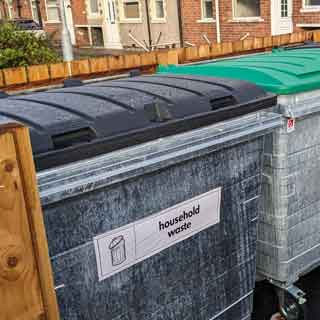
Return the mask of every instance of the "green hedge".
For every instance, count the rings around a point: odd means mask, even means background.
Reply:
[[[52,63],[60,62],[60,58],[56,51],[51,47],[50,42],[45,36],[38,36],[34,33],[20,30],[14,25],[11,23],[4,23],[0,25],[0,68],[18,67],[32,65]]]

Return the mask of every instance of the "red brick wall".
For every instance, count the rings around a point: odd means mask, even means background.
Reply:
[[[72,8],[74,24],[82,25],[86,25],[88,23],[87,16],[86,5],[85,0],[73,0],[72,3]]]
[[[299,24],[320,24],[320,10],[315,12],[301,12],[302,6],[302,0],[293,0],[293,15],[294,31],[300,31],[303,30],[295,25]]]
[[[206,43],[202,35],[206,34],[210,41],[216,42],[216,25],[214,22],[208,23],[202,23],[196,22],[201,19],[201,4],[200,0],[181,0],[182,21],[183,25],[183,36],[184,40],[195,44],[199,44]]]
[[[265,36],[271,34],[270,13],[270,0],[260,0],[260,10],[263,21],[255,22],[249,22],[245,23],[243,22],[233,21],[233,17],[232,0],[219,0],[220,8],[220,19],[221,41],[233,41],[238,40],[247,33],[251,33],[249,37]],[[207,24],[196,22],[201,19],[201,0],[181,0],[184,40],[197,44],[204,43],[201,35],[205,32],[212,42],[216,41],[216,23],[205,23]]]
[[[233,15],[232,0],[220,0],[220,13],[221,35],[221,41],[234,41],[239,40],[249,32],[249,37],[263,37],[271,34],[271,26],[270,13],[271,9],[270,0],[260,0],[260,16],[263,21],[255,22],[247,22],[247,23],[235,21],[233,19]]]

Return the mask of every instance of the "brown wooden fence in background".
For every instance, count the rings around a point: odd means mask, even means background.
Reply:
[[[121,56],[109,56],[85,59],[79,60],[75,60],[70,63],[60,63],[48,65],[38,65],[26,67],[13,68],[0,70],[0,90],[12,90],[62,82],[66,78],[91,78],[99,76],[113,75],[123,73],[129,70],[138,68],[146,72],[154,72],[157,65],[178,64],[239,54],[269,50],[273,47],[278,46],[300,43],[309,40],[320,42],[320,31],[311,31],[309,32],[302,32],[278,36],[260,37],[233,42],[227,42],[219,44],[206,45],[162,51],[146,53],[119,55]]]

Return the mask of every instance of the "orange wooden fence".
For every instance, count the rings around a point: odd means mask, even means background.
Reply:
[[[42,84],[58,83],[69,77],[88,78],[96,77],[100,75],[108,75],[119,74],[129,70],[138,68],[149,72],[153,72],[158,64],[176,64],[215,58],[232,55],[268,50],[276,46],[288,45],[297,43],[301,43],[307,40],[312,40],[320,42],[320,31],[312,31],[308,32],[301,32],[277,36],[273,36],[252,38],[241,41],[220,43],[222,44],[203,45],[192,47],[147,53],[129,54],[117,56],[109,56],[85,59],[79,60],[75,60],[70,63],[59,63],[48,65],[40,65],[25,67],[13,68],[0,70],[0,90],[7,90],[35,86]]]

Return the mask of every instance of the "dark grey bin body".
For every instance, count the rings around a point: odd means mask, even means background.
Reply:
[[[255,279],[257,228],[257,220],[260,209],[262,158],[265,135],[273,131],[282,121],[279,115],[259,113],[252,114],[168,136],[138,145],[88,159],[39,172],[38,178],[57,293],[62,319],[73,320],[79,319],[140,320],[249,320],[252,306],[252,295]],[[222,188],[219,223],[140,262],[104,280],[99,282],[93,239],[96,236],[153,215],[163,210],[219,187]],[[252,93],[263,102],[263,91]],[[175,89],[177,94],[184,89]],[[47,99],[53,98],[48,94]]]

